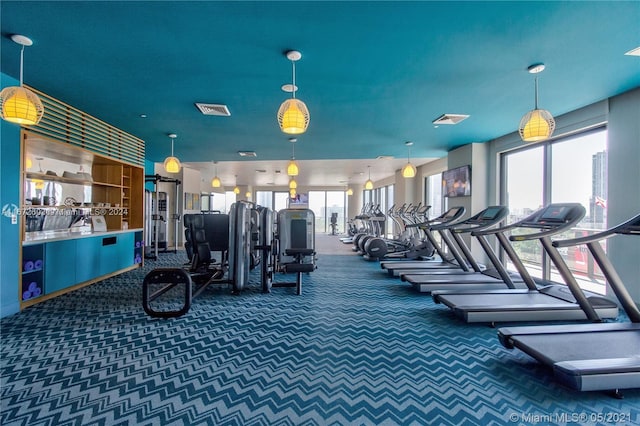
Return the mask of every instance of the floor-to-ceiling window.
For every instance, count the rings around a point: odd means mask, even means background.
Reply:
[[[309,208],[315,213],[315,226],[316,232],[331,232],[330,224],[331,222],[331,217],[333,213],[337,214],[337,218],[338,232],[344,232],[346,224],[346,196],[344,191],[309,191]]]
[[[585,218],[575,228],[555,238],[571,238],[590,234],[606,227],[607,173],[607,133],[605,127],[572,136],[502,154],[502,201],[509,207],[510,213],[509,221],[513,222],[521,219],[544,205],[554,202],[579,202],[586,208]],[[583,288],[601,293],[605,292],[604,279],[587,250],[579,246],[561,250],[561,254]],[[514,247],[532,276],[557,281],[561,280],[554,267],[548,261],[538,241],[514,242]]]
[[[265,207],[271,209],[273,208],[273,192],[271,191],[256,191],[256,203],[260,206]]]
[[[432,206],[428,212],[428,216],[432,218],[440,216],[443,212],[444,202],[443,192],[442,173],[438,173],[426,177],[425,188],[426,193],[425,198],[427,205]]]

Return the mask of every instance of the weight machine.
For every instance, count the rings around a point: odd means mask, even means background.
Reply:
[[[179,179],[165,177],[158,174],[153,175],[145,175],[145,183],[152,182],[154,186],[153,192],[145,189],[145,238],[150,242],[145,247],[145,258],[152,259],[157,259],[159,252],[177,252],[178,238],[178,222],[180,221],[179,206],[179,191],[181,183]],[[163,191],[159,191],[159,183],[170,183],[175,184],[175,209],[173,214],[169,215],[168,211],[170,202],[169,194]],[[169,224],[172,224],[174,231],[174,246],[173,250],[169,250],[168,243],[168,234]]]

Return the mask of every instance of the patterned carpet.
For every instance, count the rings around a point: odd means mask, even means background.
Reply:
[[[640,424],[640,390],[626,391],[622,401],[599,392],[577,392],[554,383],[551,373],[521,352],[505,350],[497,341],[496,330],[484,325],[468,325],[456,319],[445,306],[435,305],[429,296],[417,294],[397,279],[387,277],[376,263],[367,262],[350,253],[335,237],[318,235],[318,246],[330,248],[319,253],[318,270],[304,277],[303,296],[295,296],[294,289],[274,289],[271,294],[261,294],[257,275],[252,278],[252,285],[239,296],[230,295],[226,288],[212,288],[195,300],[188,315],[172,320],[151,319],[142,312],[140,282],[152,267],[182,264],[185,254],[162,254],[158,261],[146,261],[145,269],[122,275],[35,306],[1,321],[1,425],[420,425],[567,424],[572,419],[586,419],[582,424],[600,424],[595,416],[609,413],[621,416],[619,424]]]

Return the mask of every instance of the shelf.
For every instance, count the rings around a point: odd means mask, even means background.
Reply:
[[[35,179],[65,183],[84,185],[91,185],[97,183],[92,180],[84,180],[72,178],[68,178],[44,173],[34,172],[26,172],[26,177],[29,179]]]
[[[67,178],[55,175],[45,174],[47,173],[30,172],[26,172],[26,177],[29,179],[37,179],[45,181],[49,181],[63,183],[82,185],[93,185],[109,187],[115,187],[120,188],[124,187],[120,184],[103,182],[94,180],[83,180],[71,178]]]

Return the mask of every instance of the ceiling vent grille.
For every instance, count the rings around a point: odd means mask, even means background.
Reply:
[[[200,110],[202,114],[206,115],[219,116],[231,116],[230,112],[227,106],[222,104],[195,103],[195,106]]]
[[[469,115],[457,114],[443,114],[432,122],[435,125],[455,125],[469,117]]]

